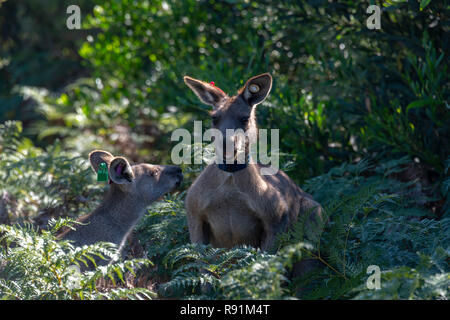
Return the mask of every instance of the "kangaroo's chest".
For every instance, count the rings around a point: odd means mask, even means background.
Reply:
[[[250,196],[231,185],[222,185],[219,193],[213,187],[203,199],[207,199],[202,207],[202,215],[204,218],[210,242],[214,247],[231,247],[244,244],[255,246],[259,246],[260,244],[262,229],[262,222],[259,218],[254,205]]]

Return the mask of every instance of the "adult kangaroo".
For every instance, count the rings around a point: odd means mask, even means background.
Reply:
[[[105,242],[111,242],[116,244],[120,253],[125,242],[132,229],[144,214],[147,207],[166,193],[179,186],[183,178],[181,167],[176,166],[154,165],[145,163],[130,165],[126,158],[120,156],[115,157],[107,151],[95,150],[88,155],[92,168],[96,173],[101,163],[107,164],[110,187],[109,191],[97,209],[90,213],[78,219],[84,225],[75,225],[76,230],[67,230],[58,236],[61,238],[73,241],[75,246],[89,245],[100,241]]]
[[[276,235],[287,230],[300,214],[305,218],[306,228],[311,235],[319,233],[323,226],[322,215],[322,207],[308,194],[303,191],[281,170],[277,170],[275,174],[261,174],[261,170],[268,167],[249,160],[249,142],[245,141],[245,163],[236,163],[236,159],[230,164],[211,164],[206,167],[188,190],[186,200],[187,218],[191,242],[196,243],[210,244],[214,247],[222,247],[229,248],[244,244],[268,250],[273,246]],[[257,135],[256,106],[265,100],[272,87],[272,77],[267,72],[249,79],[236,95],[230,97],[214,85],[186,76],[184,80],[186,84],[198,97],[204,103],[213,107],[211,114],[213,127],[222,133],[223,142],[216,144],[216,154],[218,146],[227,145],[226,129],[241,130],[251,133],[247,136]],[[231,152],[236,158],[238,153],[236,149]]]

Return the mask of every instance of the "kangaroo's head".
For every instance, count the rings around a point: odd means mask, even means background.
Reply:
[[[183,177],[181,168],[177,166],[155,165],[144,163],[131,165],[126,158],[119,156],[115,157],[107,151],[95,150],[89,154],[89,158],[92,168],[96,173],[101,163],[106,163],[111,187],[121,190],[124,196],[131,196],[138,201],[145,205],[148,205],[160,198],[164,194],[173,190],[181,184]]]
[[[223,139],[222,143],[222,147],[226,152],[226,145],[232,143],[235,149],[233,157],[236,158],[236,149],[241,145],[248,146],[248,138],[244,144],[237,141],[238,135],[227,134],[227,129],[230,129],[237,133],[245,133],[247,137],[256,139],[257,131],[257,124],[255,114],[255,106],[264,101],[270,92],[272,85],[272,78],[270,74],[266,73],[250,78],[236,95],[230,97],[220,89],[211,84],[186,76],[184,80],[186,84],[198,97],[203,103],[213,107],[211,113],[212,127],[220,131]],[[216,143],[216,147],[221,145]]]

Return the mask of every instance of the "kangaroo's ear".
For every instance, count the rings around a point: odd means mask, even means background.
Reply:
[[[89,153],[89,159],[91,166],[96,174],[97,172],[100,164],[102,163],[106,163],[108,167],[113,159],[114,159],[114,156],[110,153],[106,151],[99,150],[95,150]]]
[[[265,73],[260,75],[250,78],[242,88],[240,89],[239,94],[250,106],[256,105],[264,101],[268,95],[271,89],[272,85],[272,78],[269,73]]]
[[[115,157],[111,162],[109,166],[109,177],[113,183],[119,184],[123,184],[130,183],[132,182],[134,178],[134,174],[130,165],[126,158],[122,157]]]
[[[203,103],[211,106],[216,107],[222,99],[226,98],[227,96],[222,90],[212,85],[202,81],[186,76],[185,75],[184,81],[189,88],[194,92]]]

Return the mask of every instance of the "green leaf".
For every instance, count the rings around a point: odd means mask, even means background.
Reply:
[[[440,103],[440,102],[432,98],[427,98],[423,99],[420,99],[413,102],[408,105],[406,111],[407,109],[407,111],[411,109],[425,107],[423,106],[436,105]]]
[[[422,11],[427,5],[428,7],[428,4],[432,1],[430,0],[421,0],[420,7],[420,11]]]

